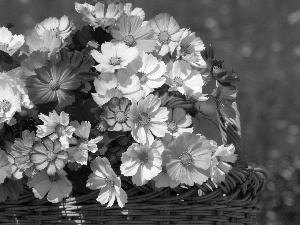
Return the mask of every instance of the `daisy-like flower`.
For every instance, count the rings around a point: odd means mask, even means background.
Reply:
[[[99,136],[94,139],[92,139],[88,140],[90,135],[91,126],[90,122],[86,121],[82,121],[80,125],[78,121],[71,121],[70,125],[74,127],[75,131],[74,132],[77,137],[78,138],[72,137],[70,141],[71,143],[77,145],[75,146],[70,147],[66,150],[69,154],[69,161],[72,162],[76,162],[82,165],[87,165],[88,157],[88,152],[90,152],[94,153],[98,150],[97,143],[101,141],[104,138],[101,136]]]
[[[11,70],[6,73],[0,73],[0,82],[4,82],[2,83],[8,82],[12,89],[18,93],[19,95],[21,107],[23,106],[24,107],[28,109],[32,108],[33,106],[33,104],[29,98],[28,93],[25,82],[23,81],[24,79],[22,75],[23,75],[23,71],[19,68],[17,68],[12,70]]]
[[[47,199],[49,202],[56,203],[60,202],[65,198],[69,196],[72,190],[72,184],[68,179],[66,176],[68,174],[63,170],[58,170],[55,174],[51,175],[48,175],[45,171],[41,171],[32,176],[29,180],[28,185],[32,190],[34,194],[35,197],[40,199],[44,198],[47,193]]]
[[[8,81],[0,79],[1,83],[0,84],[0,124],[4,122],[5,122],[9,123],[17,110],[19,113],[21,110],[21,106],[20,95],[18,91],[10,85]]]
[[[108,130],[113,131],[130,131],[131,129],[131,121],[129,120],[130,108],[131,103],[129,99],[123,97],[121,98],[114,97],[107,103],[103,106],[104,112],[102,113],[103,117],[109,125]]]
[[[150,20],[149,23],[153,29],[155,33],[155,38],[159,47],[159,55],[163,56],[167,54],[167,53],[171,53],[171,55],[178,45],[182,34],[182,30],[180,30],[180,28],[177,22],[173,17],[168,14],[164,13],[155,16],[155,18]]]
[[[39,140],[35,135],[35,133],[27,130],[26,130],[22,132],[22,138],[16,138],[13,145],[12,144],[10,154],[14,159],[14,163],[16,166],[20,171],[24,171],[29,168],[33,165],[30,161],[30,154],[33,150],[32,145],[33,147],[33,143]]]
[[[75,28],[73,21],[70,21],[67,16],[63,16],[59,19],[52,17],[48,18],[41,22],[37,24],[36,23],[35,29],[41,37],[46,30],[50,31],[51,30],[56,31],[59,36],[63,39],[65,40]]]
[[[183,108],[176,108],[174,109],[169,109],[168,121],[167,122],[168,127],[168,131],[165,135],[163,139],[165,141],[170,142],[176,138],[184,132],[191,133],[193,132],[193,127],[189,128],[192,124],[192,117],[188,114],[187,114]]]
[[[141,18],[141,20],[144,20],[145,18],[145,13],[142,8],[139,8],[137,7],[133,9],[133,7],[132,3],[125,3],[123,9],[125,14],[129,16],[137,16]]]
[[[14,35],[10,32],[8,28],[4,27],[0,27],[0,50],[1,50],[8,53],[9,55],[13,55],[24,43],[24,36],[22,35]]]
[[[121,173],[126,176],[132,176],[132,181],[135,185],[141,186],[145,184],[160,173],[162,169],[162,159],[161,155],[165,148],[162,142],[155,140],[149,147],[149,144],[143,145],[135,143],[130,146],[126,152],[122,154],[122,163],[120,167]]]
[[[228,146],[220,145],[213,153],[211,162],[210,175],[213,182],[218,183],[225,181],[225,175],[230,171],[232,167],[229,163],[234,163],[237,159],[237,154],[234,154],[235,150],[235,148],[233,144],[232,144]]]
[[[168,145],[168,151],[166,155],[166,169],[172,180],[177,180],[192,187],[196,183],[200,185],[204,182],[209,178],[209,171],[211,159],[211,151],[215,146],[215,142],[208,140],[203,136],[199,134],[187,133],[183,133]]]
[[[154,140],[154,135],[157,137],[164,137],[168,130],[166,122],[168,118],[168,112],[166,107],[160,107],[161,103],[160,99],[154,95],[150,94],[146,98],[139,101],[138,103],[133,99],[130,118],[132,125],[132,136],[138,143],[145,144],[149,142],[150,146]]]
[[[116,29],[112,28],[112,37],[115,38],[111,41],[117,43],[124,42],[127,46],[132,47],[137,47],[139,51],[152,52],[155,48],[156,44],[156,40],[154,38],[154,32],[151,27],[152,26],[148,25],[142,27],[142,22],[143,22],[141,18],[137,16],[130,16],[124,15],[118,20],[117,24],[117,28]]]
[[[95,65],[96,70],[100,72],[111,72],[111,73],[115,72],[115,70],[126,67],[128,64],[138,56],[138,52],[137,48],[133,47],[129,47],[125,44],[123,43],[119,43],[115,45],[111,42],[107,42],[101,45],[101,53],[96,50],[92,50],[91,52],[91,56],[100,64],[96,66]]]
[[[128,66],[125,70],[129,72],[129,74],[135,74],[139,77],[141,86],[142,88],[145,92],[145,96],[146,96],[152,92],[155,88],[159,88],[160,87],[165,83],[166,79],[163,75],[165,74],[166,70],[166,66],[163,61],[158,61],[156,57],[155,58],[152,54],[148,54],[144,52],[141,56],[128,65]]]
[[[36,76],[31,76],[26,79],[26,86],[28,90],[30,98],[33,102],[37,104],[41,104],[50,102],[57,101],[60,106],[64,106],[69,105],[73,103],[75,99],[74,95],[68,93],[76,89],[80,86],[80,82],[78,78],[79,71],[77,68],[71,67],[67,64],[60,61],[55,63],[51,62],[45,66],[36,70]]]
[[[12,173],[12,166],[8,159],[6,152],[1,149],[0,150],[0,184],[4,183],[4,181],[5,179],[10,177]]]
[[[166,84],[170,85],[169,91],[179,91],[181,94],[186,95],[186,94],[192,92],[190,91],[202,93],[202,88],[204,84],[204,82],[202,76],[199,71],[193,70],[192,69],[189,63],[188,63],[184,61],[175,61],[173,64],[173,61],[170,61],[167,66],[167,72],[165,76],[166,78]]]
[[[202,59],[201,53],[205,48],[205,47],[202,40],[198,37],[196,37],[195,32],[192,32],[188,30],[184,30],[182,37],[177,48],[177,58],[181,58],[180,57],[184,60],[188,62],[192,65],[199,68],[206,68],[206,63],[203,58]]]
[[[30,160],[34,165],[36,169],[40,171],[45,169],[46,170],[48,175],[55,175],[56,171],[63,169],[65,165],[68,158],[68,154],[67,151],[63,150],[62,147],[61,143],[57,140],[52,141],[50,138],[47,137],[42,139],[42,141],[38,141],[34,143],[32,147],[33,149],[32,153],[30,155]]]
[[[64,149],[69,147],[69,138],[71,138],[75,129],[74,127],[69,125],[69,115],[63,111],[62,111],[59,116],[58,114],[54,109],[52,113],[50,111],[49,116],[47,116],[43,114],[42,113],[38,116],[40,120],[42,120],[44,124],[42,125],[38,125],[37,128],[38,128],[37,133],[37,137],[43,138],[49,135],[52,140],[59,138],[59,140],[61,144]]]
[[[121,178],[117,177],[111,166],[109,162],[106,158],[97,157],[96,159],[91,162],[91,168],[93,173],[89,175],[89,179],[87,181],[87,187],[93,190],[101,189],[97,199],[96,200],[102,204],[106,204],[108,201],[107,207],[111,207],[114,203],[116,198],[118,203],[121,208],[124,207],[127,200],[127,195],[125,191],[121,187]]]
[[[139,78],[136,76],[130,76],[124,72],[120,72],[117,76],[112,73],[104,73],[99,76],[95,79],[94,84],[97,93],[92,93],[92,96],[95,102],[100,106],[106,103],[114,97],[122,98],[123,97],[130,99],[130,100],[135,99],[138,101],[144,96],[143,90],[141,90]]]
[[[87,22],[91,25],[96,28],[100,26],[100,27],[105,28],[114,24],[119,17],[123,14],[123,5],[121,4],[116,4],[112,3],[107,6],[107,9],[104,3],[98,2],[94,6],[87,3],[81,4],[76,2],[75,5],[75,10],[79,13],[83,15],[83,21]]]
[[[63,45],[62,39],[58,36],[56,31],[54,30],[45,30],[42,35],[42,36],[39,35],[35,29],[33,29],[29,34],[25,36],[25,43],[28,47],[29,48],[29,52],[31,53],[35,51],[43,51],[48,52],[49,57],[50,56],[54,53],[58,52]]]

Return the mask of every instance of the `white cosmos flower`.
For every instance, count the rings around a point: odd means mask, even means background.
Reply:
[[[175,50],[179,43],[183,30],[181,30],[177,22],[173,17],[168,14],[164,13],[155,16],[155,18],[150,20],[149,23],[152,27],[155,33],[155,38],[159,47],[158,52],[159,50],[159,55],[163,56],[170,52],[172,54],[174,50]]]
[[[96,50],[92,50],[91,53],[92,57],[100,64],[96,66],[95,65],[96,70],[100,72],[111,72],[111,73],[115,72],[115,70],[126,67],[128,64],[138,56],[138,52],[137,48],[133,47],[129,47],[125,44],[123,43],[119,43],[115,45],[113,43],[107,42],[101,45],[101,53]]]
[[[173,64],[173,61],[170,61],[167,66],[166,80],[166,84],[170,85],[169,91],[179,91],[182,95],[187,95],[187,93],[191,93],[191,89],[194,95],[195,93],[193,92],[197,92],[202,93],[202,88],[204,84],[204,82],[202,76],[199,71],[193,70],[192,69],[189,63],[188,63],[184,61],[175,61]]]
[[[123,4],[116,4],[112,3],[108,4],[107,8],[106,8],[104,3],[98,2],[93,6],[87,3],[81,4],[76,2],[75,4],[75,8],[77,12],[83,15],[83,21],[90,23],[90,25],[96,28],[100,26],[104,29],[105,28],[115,23],[118,18],[123,14]]]
[[[97,93],[92,93],[92,96],[95,102],[100,106],[108,102],[111,98],[116,97],[120,98],[125,97],[131,100],[134,99],[139,100],[144,96],[144,92],[141,89],[139,79],[137,76],[130,76],[124,72],[120,71],[117,75],[110,73],[104,73],[99,76],[95,79],[94,84]]]
[[[162,159],[161,155],[165,148],[162,142],[155,140],[150,146],[147,142],[145,145],[134,143],[127,149],[127,151],[122,154],[122,163],[120,167],[121,173],[126,176],[132,176],[132,182],[137,185],[141,186],[145,184],[160,173],[162,169]]]
[[[75,28],[73,21],[70,21],[67,16],[63,16],[59,19],[58,19],[54,17],[50,17],[41,22],[37,24],[36,23],[35,29],[41,37],[46,30],[51,30],[57,31],[57,32],[62,39],[66,39]]]
[[[5,27],[0,27],[0,50],[1,50],[8,53],[9,55],[13,55],[24,43],[24,36],[22,35],[12,35],[12,33]]]
[[[158,61],[157,58],[150,54],[143,52],[137,59],[130,63],[126,69],[125,70],[130,74],[135,74],[139,77],[141,86],[145,92],[145,96],[146,96],[152,92],[155,88],[159,88],[160,87],[165,83],[166,79],[163,75],[165,74],[166,70],[166,66],[163,61]]]
[[[160,107],[161,103],[160,99],[152,94],[150,94],[137,103],[133,98],[131,109],[131,113],[130,118],[132,126],[132,133],[131,131],[132,136],[138,143],[145,144],[149,142],[150,145],[154,142],[154,135],[157,137],[164,137],[167,132],[167,124],[166,122],[168,118],[168,112],[166,107]]]
[[[203,58],[202,59],[201,53],[205,48],[205,47],[201,38],[197,37],[196,38],[195,32],[192,32],[188,30],[184,30],[181,39],[177,48],[177,58],[181,58],[180,57],[184,60],[188,62],[193,66],[200,68],[206,68],[206,63]]]

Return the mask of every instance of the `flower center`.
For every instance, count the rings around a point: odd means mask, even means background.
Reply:
[[[131,35],[127,35],[125,38],[124,36],[124,40],[125,44],[131,47],[132,47],[136,46],[137,42],[136,44],[135,38]]]
[[[143,72],[138,72],[138,74],[137,74],[140,79],[140,83],[143,84],[145,84],[146,83],[148,79],[146,75],[147,74],[141,73]]]
[[[103,120],[102,120],[96,125],[96,129],[101,132],[105,132],[107,130],[108,126],[107,122]]]
[[[108,177],[106,177],[106,184],[109,188],[113,188],[115,183],[115,182]]]
[[[173,121],[172,121],[168,123],[168,128],[171,132],[175,132],[177,129],[177,123]]]
[[[63,125],[59,124],[58,124],[55,129],[55,134],[56,132],[58,136],[62,136],[63,135],[64,127]]]
[[[58,174],[57,173],[54,175],[49,176],[50,181],[52,182],[58,180],[59,178]]]
[[[188,166],[194,162],[193,158],[192,157],[188,152],[186,152],[182,153],[179,157],[180,161],[181,159],[181,164],[184,166]]]
[[[181,87],[183,84],[183,80],[181,78],[177,77],[175,77],[173,81],[176,87]]]
[[[121,64],[121,60],[120,57],[114,57],[110,59],[110,64],[115,66],[116,65],[120,65]]]
[[[139,115],[138,120],[141,125],[144,126],[148,124],[149,124],[150,120],[150,119],[147,113],[143,112],[143,113]]]
[[[115,113],[115,117],[117,122],[122,123],[123,123],[127,120],[127,116],[123,111],[119,111]]]
[[[5,113],[9,111],[10,111],[12,105],[11,102],[5,99],[4,99],[0,101],[0,107]]]
[[[47,157],[48,161],[54,161],[56,158],[56,154],[51,151],[47,154]]]
[[[122,136],[118,138],[117,141],[120,146],[127,146],[129,142],[129,138],[126,136]]]
[[[144,152],[140,153],[138,157],[140,164],[145,164],[148,160],[148,154]]]
[[[59,81],[54,79],[51,79],[49,83],[49,88],[53,91],[58,90],[60,87]]]
[[[167,31],[163,31],[159,33],[158,38],[159,42],[163,44],[168,44],[170,41],[171,37]]]

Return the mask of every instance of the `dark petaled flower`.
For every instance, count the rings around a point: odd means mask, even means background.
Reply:
[[[36,70],[36,76],[31,76],[26,79],[26,84],[31,100],[36,104],[41,104],[56,101],[58,101],[58,104],[62,106],[70,105],[74,100],[74,96],[68,92],[75,89],[80,86],[80,82],[78,78],[78,74],[79,72],[77,68],[71,67],[69,65],[62,62],[57,62],[55,63],[51,62],[43,67]]]
[[[68,157],[68,152],[62,149],[61,143],[57,140],[53,141],[49,138],[47,137],[43,139],[43,142],[38,141],[34,143],[32,147],[34,152],[30,156],[30,161],[34,164],[36,169],[40,171],[44,169],[46,169],[48,175],[53,175],[59,170],[63,169],[67,161]]]

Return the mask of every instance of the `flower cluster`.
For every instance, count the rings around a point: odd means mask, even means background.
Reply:
[[[47,200],[54,203],[72,195],[74,190],[80,189],[67,173],[74,173],[88,167],[92,172],[88,177],[78,178],[84,180],[87,188],[100,191],[97,201],[110,207],[116,201],[121,208],[127,203],[126,189],[122,189],[122,178],[133,185],[142,186],[150,182],[153,188],[201,185],[209,179],[216,184],[223,181],[237,158],[233,145],[220,145],[196,132],[195,118],[200,113],[205,113],[205,108],[197,108],[197,104],[205,101],[218,92],[203,94],[203,87],[212,79],[217,81],[217,89],[228,91],[222,82],[226,77],[216,74],[219,64],[214,65],[212,50],[205,48],[201,38],[187,28],[181,28],[175,19],[168,14],[162,13],[146,22],[144,11],[140,8],[133,8],[131,3],[105,3],[98,1],[95,5],[75,3],[75,8],[87,25],[77,32],[73,21],[66,16],[59,18],[48,18],[38,24],[26,35],[13,35],[7,27],[0,28],[0,50],[3,55],[1,63],[10,65],[23,55],[22,60],[16,65],[0,67],[0,116],[1,142],[6,150],[0,150],[0,189],[8,178],[16,182],[26,176],[35,197],[41,199],[46,196]],[[69,36],[72,43],[67,42]]]

